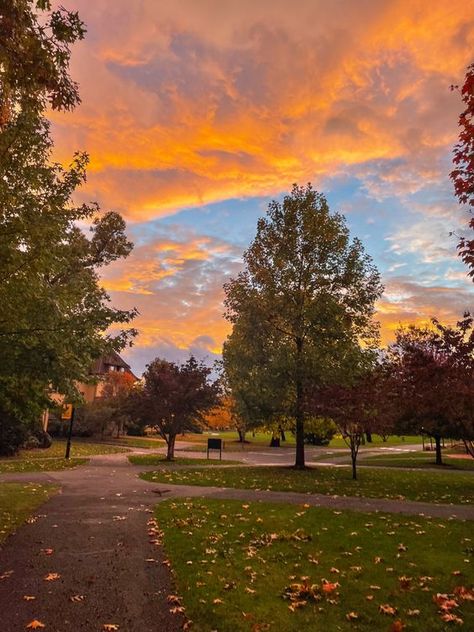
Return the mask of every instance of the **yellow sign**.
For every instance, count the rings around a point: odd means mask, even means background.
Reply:
[[[71,420],[72,416],[73,405],[71,404],[64,404],[62,409],[61,418],[63,420]]]

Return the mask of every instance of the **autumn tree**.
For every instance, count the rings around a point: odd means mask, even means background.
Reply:
[[[324,415],[333,420],[350,450],[353,480],[357,480],[357,460],[360,447],[364,441],[364,435],[382,430],[388,434],[393,427],[394,418],[392,410],[393,400],[387,397],[391,375],[384,365],[378,361],[373,353],[361,350],[359,366],[355,366],[350,379],[343,382],[328,384],[315,389],[308,397],[310,405],[316,414]]]
[[[49,0],[15,0],[1,3],[0,22],[0,300],[3,309],[0,318],[0,425],[27,423],[39,417],[42,408],[48,406],[50,391],[57,391],[72,399],[80,399],[75,383],[90,381],[89,369],[93,359],[112,349],[119,350],[129,343],[135,332],[120,328],[134,317],[135,311],[118,310],[111,306],[109,297],[99,282],[99,269],[129,254],[132,245],[126,237],[124,220],[116,212],[102,213],[96,204],[75,205],[71,198],[86,178],[87,154],[76,154],[67,169],[51,161],[52,145],[48,122],[44,115],[46,108],[71,109],[79,103],[78,87],[69,74],[70,47],[76,41],[83,38],[85,29],[77,14],[63,9],[52,10]],[[90,230],[85,231],[78,227],[89,224]],[[109,333],[112,327],[118,325],[113,335]]]
[[[224,362],[229,373],[238,367],[238,378],[232,386],[233,396],[248,400],[253,416],[270,417],[273,413],[295,419],[296,443],[295,467],[304,469],[304,422],[309,413],[305,406],[305,392],[310,384],[326,382],[331,376],[351,370],[351,357],[361,341],[370,346],[376,341],[377,331],[372,320],[375,301],[382,291],[378,272],[358,239],[351,240],[343,216],[337,213],[331,214],[324,196],[313,190],[311,186],[295,187],[282,201],[271,201],[266,217],[258,220],[256,237],[244,255],[244,271],[225,285],[226,318],[233,324],[233,330],[224,346]]]
[[[197,361],[193,356],[188,361],[180,365],[158,358],[148,365],[143,376],[145,382],[135,390],[131,397],[132,409],[135,416],[148,425],[155,428],[167,443],[167,460],[173,460],[176,438],[178,434],[197,431],[201,429],[204,422],[205,415],[218,404],[221,391],[219,381],[211,379],[212,369]]]
[[[461,96],[465,107],[459,117],[460,132],[458,141],[454,148],[454,167],[450,175],[454,185],[455,194],[460,204],[467,206],[471,216],[469,223],[469,229],[474,231],[474,218],[472,214],[474,207],[474,63],[467,68],[464,84],[461,89]],[[474,238],[462,237],[459,242],[458,247],[460,256],[469,269],[469,275],[474,279]]]
[[[423,431],[434,439],[436,450],[436,464],[442,465],[441,443],[443,438],[455,438],[464,440],[467,449],[472,448],[474,437],[474,339],[473,318],[467,313],[455,326],[444,326],[434,318],[430,327],[411,326],[397,331],[395,343],[389,348],[389,353],[393,374],[397,384],[399,409],[399,417],[398,421],[400,428],[416,432]]]

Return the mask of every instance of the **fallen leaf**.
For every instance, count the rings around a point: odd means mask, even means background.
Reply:
[[[84,595],[74,595],[70,597],[70,601],[75,603],[84,601],[85,598]]]
[[[46,627],[45,624],[44,624],[38,620],[35,619],[28,624],[26,626],[27,629],[42,629]]]
[[[219,598],[215,598],[213,601],[213,604],[220,605],[218,604],[223,604],[223,600]]]
[[[114,624],[106,623],[107,624],[103,624],[103,630],[106,632],[114,632],[120,629],[118,624]]]
[[[402,576],[398,578],[400,584],[400,588],[405,590],[409,589],[412,579],[411,577]]]
[[[402,632],[405,628],[406,627],[404,623],[400,620],[396,620],[392,625],[390,628],[390,632]]]
[[[340,586],[340,584],[338,582],[334,583],[328,582],[324,582],[322,585],[322,590],[326,593],[330,593],[332,592]]]
[[[386,614],[392,616],[396,615],[397,609],[393,607],[388,604],[383,604],[379,606],[379,610],[382,614]]]
[[[406,611],[407,616],[419,616],[420,612],[420,610],[418,609],[410,609]]]
[[[463,619],[454,614],[450,613],[446,613],[441,616],[442,620],[449,623],[454,623],[460,625],[464,624],[463,623]]]
[[[58,573],[49,573],[43,577],[44,581],[54,581],[60,578],[62,576]]]
[[[360,617],[359,616],[356,612],[350,612],[346,614],[346,619],[349,621],[356,620]]]
[[[456,594],[461,600],[466,601],[474,601],[474,589],[467,589],[467,588],[463,586],[459,586],[454,589],[455,596]]]
[[[36,596],[24,595],[23,598],[26,601],[31,601],[36,599]]]
[[[2,580],[10,577],[14,572],[13,570],[3,572],[0,576],[0,580]]]
[[[44,548],[46,549],[41,549],[41,552],[45,554],[46,555],[52,555],[54,551],[54,549],[52,548]]]

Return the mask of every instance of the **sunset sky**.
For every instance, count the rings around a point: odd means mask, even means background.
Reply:
[[[241,267],[241,254],[254,236],[257,218],[264,214],[269,200],[290,191],[292,183],[311,183],[327,195],[331,209],[344,212],[353,235],[360,237],[381,271],[386,290],[377,308],[385,342],[399,323],[427,320],[432,314],[449,321],[473,305],[473,286],[456,254],[456,240],[449,232],[460,232],[467,221],[453,196],[449,175],[461,100],[449,85],[462,83],[467,65],[474,61],[474,2],[467,0],[91,0],[62,0],[67,8],[77,9],[89,28],[86,40],[73,48],[72,76],[79,82],[83,104],[72,113],[52,115],[57,158],[66,164],[75,150],[87,150],[91,157],[88,182],[79,199],[98,201],[104,209],[118,210],[126,218],[135,253],[109,269],[103,280],[117,307],[137,307],[141,313],[135,324],[141,332],[134,347],[123,354],[138,374],[157,355],[173,360],[186,359],[191,352],[211,360],[218,355],[229,327],[222,317],[222,284]]]

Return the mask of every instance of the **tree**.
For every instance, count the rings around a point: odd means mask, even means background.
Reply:
[[[463,439],[468,450],[474,439],[474,337],[473,318],[466,314],[454,327],[442,325],[438,320],[433,319],[431,327],[422,327],[412,326],[397,331],[395,343],[390,347],[389,352],[394,378],[396,382],[399,407],[399,426],[403,429],[422,431],[435,439],[436,453],[436,464],[442,465],[441,441],[444,437]]]
[[[352,467],[352,479],[357,480],[357,460],[360,447],[364,440],[364,435],[383,429],[388,434],[393,424],[393,417],[391,413],[391,401],[388,397],[389,373],[385,365],[377,362],[373,354],[361,351],[361,363],[350,381],[325,386],[313,393],[312,404],[316,413],[327,415],[334,421],[350,451]]]
[[[274,414],[295,418],[296,452],[295,467],[304,469],[304,422],[309,413],[305,408],[305,391],[309,384],[323,383],[336,374],[350,372],[351,358],[361,342],[370,346],[376,343],[377,329],[372,321],[375,300],[381,295],[382,289],[377,271],[358,239],[351,240],[343,217],[339,213],[331,214],[324,196],[314,191],[311,186],[295,187],[281,202],[270,202],[267,217],[258,220],[256,237],[244,255],[245,269],[225,286],[226,317],[233,325],[233,331],[224,346],[224,363],[235,399],[248,399],[254,419],[259,409],[263,418]],[[233,370],[238,374],[238,380],[231,374]]]
[[[474,63],[467,68],[464,84],[461,89],[461,95],[465,108],[459,117],[460,132],[458,141],[454,148],[454,156],[453,160],[455,168],[451,172],[450,176],[453,182],[456,195],[460,204],[468,206],[472,215],[474,206]],[[458,244],[459,253],[462,259],[469,269],[469,275],[474,279],[474,238],[462,237]],[[474,230],[474,217],[470,218],[469,229]]]
[[[73,43],[84,38],[86,29],[77,12],[66,11],[63,7],[52,11],[50,0],[0,0],[0,128],[11,122],[12,118],[26,111],[33,111],[40,114],[48,103],[53,109],[66,110],[73,109],[80,101],[78,86],[69,76],[70,48]]]
[[[187,362],[181,365],[158,358],[148,365],[143,376],[144,382],[142,386],[136,389],[131,398],[132,407],[136,416],[149,425],[154,427],[167,443],[167,460],[174,460],[175,443],[177,435],[186,432],[195,432],[201,428],[206,414],[219,403],[220,391],[220,385],[218,381],[209,379],[213,370],[191,356]]]
[[[69,400],[80,400],[75,383],[90,381],[89,368],[93,359],[112,349],[119,350],[129,343],[136,331],[117,329],[113,335],[110,327],[130,322],[137,311],[113,309],[107,294],[99,284],[99,269],[129,254],[132,246],[125,234],[125,223],[119,215],[113,212],[102,214],[96,204],[74,206],[72,196],[85,179],[87,154],[76,154],[68,170],[51,162],[52,143],[48,123],[43,114],[47,104],[57,109],[72,109],[79,101],[77,86],[69,77],[68,68],[71,44],[84,36],[85,29],[77,14],[63,10],[51,11],[48,0],[16,0],[0,4],[0,86],[1,104],[0,127],[0,302],[2,309],[0,320],[0,422],[7,425],[13,417],[24,424],[33,422],[50,403],[50,391],[62,392]],[[78,225],[90,224],[90,235],[85,234]]]

